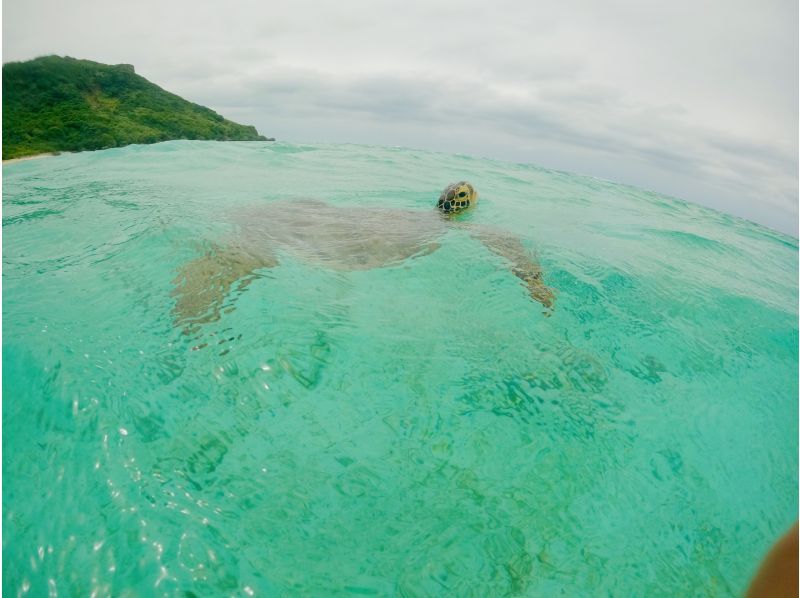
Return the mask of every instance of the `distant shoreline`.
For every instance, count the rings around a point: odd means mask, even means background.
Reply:
[[[5,159],[1,161],[5,166],[5,164],[42,158],[51,157],[59,155],[59,153],[53,152],[48,152],[26,156],[10,159]]]

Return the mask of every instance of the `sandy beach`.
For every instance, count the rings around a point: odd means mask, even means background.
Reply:
[[[17,162],[37,159],[55,156],[60,154],[52,152],[48,152],[46,153],[38,154],[11,159],[2,160],[3,165]]]

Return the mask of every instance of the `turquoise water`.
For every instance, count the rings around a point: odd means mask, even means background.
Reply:
[[[637,189],[530,166],[392,148],[183,141],[61,156],[3,166],[3,589],[10,595],[184,596],[371,595],[422,596],[735,595],[741,592],[766,548],[796,518],[798,475],[798,241],[738,219]],[[341,206],[430,210],[444,185],[465,178],[481,191],[481,202],[463,219],[472,225],[496,227],[518,237],[538,260],[557,301],[549,318],[500,258],[458,227],[444,230],[438,251],[387,267],[339,272],[287,253],[243,290],[231,290],[221,317],[188,334],[174,320],[173,278],[187,263],[237,238],[242,214],[268,202],[310,196]]]

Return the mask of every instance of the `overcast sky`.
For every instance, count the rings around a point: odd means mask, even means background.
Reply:
[[[199,0],[3,0],[3,63],[53,53],[109,63],[131,63],[138,73],[166,89],[284,141],[352,142],[425,148],[530,163],[636,185],[733,213],[797,236],[798,216],[798,0],[489,0],[477,1],[385,0],[273,0],[210,2]]]

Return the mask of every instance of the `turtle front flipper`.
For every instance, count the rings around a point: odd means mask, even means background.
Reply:
[[[221,247],[214,245],[211,249],[181,268],[172,282],[176,286],[170,295],[177,299],[173,311],[175,326],[185,326],[184,331],[189,332],[201,324],[218,320],[223,303],[234,285],[236,292],[240,292],[259,276],[257,269],[275,267],[279,262],[270,254],[255,255],[238,247]]]
[[[513,274],[525,283],[528,289],[531,298],[541,304],[550,311],[545,312],[545,315],[551,315],[555,299],[555,295],[552,289],[547,286],[542,279],[542,273],[537,264],[530,263],[522,267],[515,265],[512,269]]]
[[[531,298],[546,308],[545,315],[551,315],[556,297],[554,291],[544,283],[541,267],[538,262],[532,257],[519,238],[513,236],[508,233],[487,227],[473,226],[464,226],[471,235],[482,242],[487,249],[511,262],[511,270],[514,275],[525,283]]]

